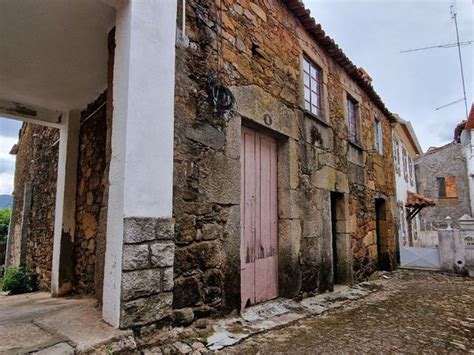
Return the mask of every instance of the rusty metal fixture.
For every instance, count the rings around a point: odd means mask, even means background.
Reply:
[[[208,97],[210,102],[213,106],[215,111],[216,112],[223,115],[229,114],[233,109],[235,102],[235,98],[230,90],[224,85],[223,85],[218,77],[213,77],[208,80]]]

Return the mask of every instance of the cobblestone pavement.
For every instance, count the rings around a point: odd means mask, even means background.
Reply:
[[[474,279],[421,271],[399,271],[374,282],[376,286],[380,287],[380,291],[371,294],[365,298],[349,303],[338,309],[332,310],[321,316],[305,319],[283,328],[256,335],[233,347],[224,349],[224,353],[270,354],[279,353],[305,354],[328,353],[467,353],[474,354]]]

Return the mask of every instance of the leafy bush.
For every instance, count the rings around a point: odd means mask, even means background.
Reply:
[[[10,293],[11,294],[18,294],[36,291],[38,288],[38,281],[36,273],[30,268],[22,266],[18,267],[12,267],[7,269],[4,276],[2,280],[2,290]]]
[[[0,242],[2,241],[6,241],[8,234],[8,229],[10,221],[11,213],[11,208],[2,208],[4,209],[0,209]]]

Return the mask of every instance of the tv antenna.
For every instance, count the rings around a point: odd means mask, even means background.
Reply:
[[[453,19],[455,25],[457,42],[453,43],[443,44],[438,45],[419,48],[411,49],[400,51],[400,53],[406,53],[425,50],[439,48],[448,48],[457,47],[460,66],[460,70],[463,92],[463,98],[441,106],[437,107],[436,110],[439,110],[457,103],[464,101],[466,118],[467,120],[468,112],[468,108],[466,94],[465,82],[463,64],[462,58],[461,47],[464,46],[470,45],[474,42],[472,40],[461,42],[459,37],[459,33],[457,19],[457,13],[456,9],[455,4],[451,4],[450,7],[451,19]]]

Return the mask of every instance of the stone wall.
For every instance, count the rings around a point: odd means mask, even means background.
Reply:
[[[31,124],[24,124],[21,131],[16,162],[14,197],[15,198],[9,252],[9,265],[18,265],[32,262],[39,276],[41,288],[50,290],[54,228],[59,130]],[[104,255],[105,251],[108,175],[106,169],[111,156],[107,151],[107,141],[111,123],[107,118],[106,94],[104,93],[81,113],[81,124],[79,144],[78,173],[76,204],[76,226],[74,242],[74,292],[94,294],[101,300]]]
[[[392,211],[395,206],[392,158],[391,127],[388,119],[336,63],[309,37],[295,18],[279,1],[222,1],[222,15],[213,1],[191,1],[187,2],[187,38],[179,40],[176,60],[174,214],[176,225],[175,283],[173,305],[176,314],[191,314],[190,318],[223,313],[240,307],[240,130],[242,125],[266,131],[275,136],[279,144],[278,163],[279,235],[279,281],[280,295],[292,297],[304,293],[320,292],[332,288],[331,214],[330,201],[331,192],[340,192],[343,197],[341,217],[338,221],[338,251],[345,266],[345,282],[361,281],[377,268],[378,253],[390,268],[394,268],[395,230]],[[303,52],[315,58],[324,71],[325,117],[319,117],[303,112],[301,101],[301,82],[300,67]],[[208,79],[217,74],[234,94],[237,101],[232,115],[223,116],[215,112],[208,99]],[[346,91],[359,100],[362,134],[362,147],[348,143],[345,107]],[[383,126],[384,156],[374,153],[374,115],[381,119]],[[381,245],[377,251],[375,199],[384,199],[386,203],[380,227]],[[222,35],[219,29],[220,17],[223,25]]]
[[[419,193],[428,198],[435,200],[437,206],[423,209],[420,213],[420,217],[424,226],[425,221],[428,226],[440,227],[445,226],[445,217],[450,216],[453,220],[455,227],[458,227],[458,221],[464,214],[471,215],[470,205],[468,179],[466,159],[463,149],[463,145],[458,143],[452,143],[427,153],[415,160],[415,168],[417,180],[417,189]],[[445,198],[438,197],[438,183],[437,179],[442,177],[447,178],[454,175],[457,193],[457,197]],[[454,190],[448,183],[451,179],[446,179],[446,189],[448,194],[449,189]]]
[[[9,265],[32,264],[39,276],[40,288],[46,290],[50,289],[54,228],[54,213],[55,203],[59,131],[55,129],[32,124],[24,123],[20,133],[16,163],[14,190],[14,206],[9,247]]]
[[[106,108],[106,94],[104,93],[95,102],[90,104],[81,114],[81,121],[79,145],[78,168],[76,204],[76,226],[74,240],[74,275],[76,282],[75,288],[77,292],[86,293],[95,293],[98,286],[96,268],[101,256],[97,255],[97,244],[105,244],[105,228],[99,224],[101,211],[108,204],[104,196],[108,180],[106,173],[107,158],[106,153],[107,127]]]

